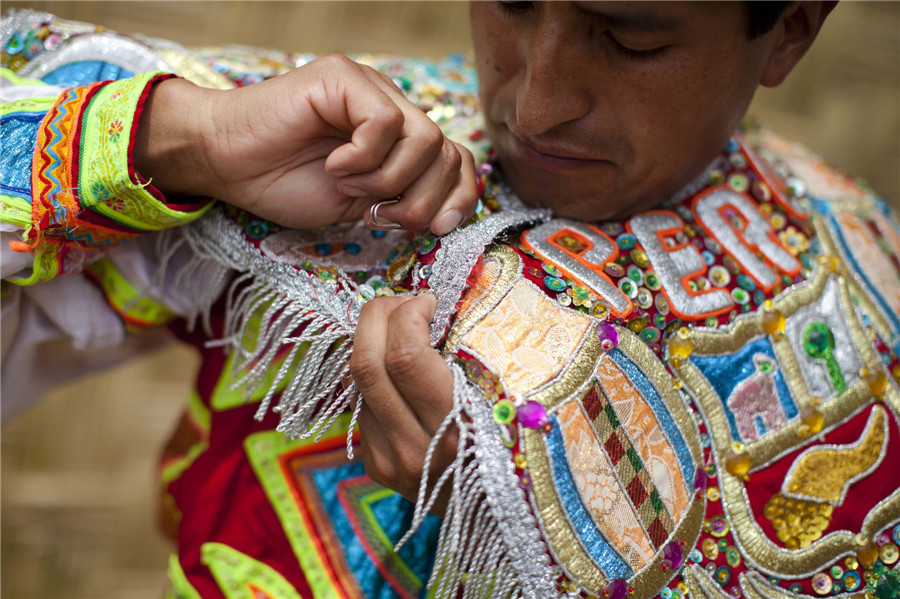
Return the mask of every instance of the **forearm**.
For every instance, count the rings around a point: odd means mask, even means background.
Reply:
[[[202,88],[184,79],[170,79],[153,85],[139,117],[139,123],[132,154],[135,170],[142,178],[149,181],[164,194],[188,196],[208,196],[211,190],[210,171],[203,142],[204,130],[213,126],[210,102],[212,95],[222,92]]]

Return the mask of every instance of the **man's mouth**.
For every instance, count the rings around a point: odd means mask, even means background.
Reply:
[[[599,158],[594,154],[581,148],[551,143],[545,143],[515,132],[507,126],[507,147],[513,159],[531,166],[545,170],[556,171],[564,171],[594,167],[601,163],[611,164],[610,161]]]

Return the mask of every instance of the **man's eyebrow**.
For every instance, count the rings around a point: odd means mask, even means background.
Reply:
[[[675,18],[644,11],[638,12],[618,12],[607,10],[589,10],[579,5],[579,9],[588,16],[601,21],[612,28],[636,32],[659,33],[669,32],[678,28],[680,21]]]

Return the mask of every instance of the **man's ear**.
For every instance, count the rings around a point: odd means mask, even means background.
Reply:
[[[827,16],[836,5],[838,1],[803,1],[793,3],[787,7],[770,34],[774,36],[775,42],[761,77],[760,84],[767,87],[775,87],[780,85],[797,63],[811,46]]]

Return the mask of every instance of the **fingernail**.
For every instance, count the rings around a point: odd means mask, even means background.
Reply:
[[[350,186],[341,186],[340,188],[341,192],[349,197],[364,197],[368,195],[367,193],[357,188]]]
[[[455,209],[451,209],[436,217],[432,222],[430,229],[436,235],[445,235],[458,227],[464,220],[462,213]]]

